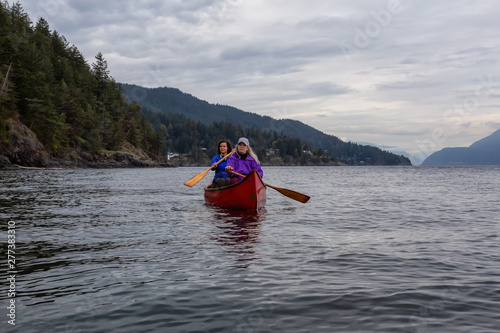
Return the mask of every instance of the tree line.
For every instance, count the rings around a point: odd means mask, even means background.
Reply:
[[[314,149],[300,140],[269,130],[261,130],[254,128],[247,128],[227,122],[215,122],[208,126],[199,121],[192,120],[180,114],[155,112],[145,108],[143,113],[165,140],[165,145],[161,154],[176,153],[189,155],[191,163],[206,163],[207,159],[217,154],[217,145],[220,140],[228,140],[234,147],[239,137],[247,137],[250,141],[250,145],[263,164],[332,164],[337,162],[320,149]]]

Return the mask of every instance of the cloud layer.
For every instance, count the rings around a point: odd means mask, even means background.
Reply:
[[[210,102],[230,105],[244,110],[279,118],[293,118],[346,140],[373,142],[405,150],[416,154],[452,146],[466,146],[500,128],[500,76],[499,53],[500,9],[494,1],[432,1],[362,0],[354,2],[323,0],[305,1],[291,0],[256,1],[226,0],[167,1],[152,0],[132,1],[103,1],[50,0],[37,2],[25,1],[20,2],[34,22],[41,17],[79,49],[91,63],[98,52],[102,52],[109,65],[112,76],[118,81],[150,87],[166,86],[175,87]]]

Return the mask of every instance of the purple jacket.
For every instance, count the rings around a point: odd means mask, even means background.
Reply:
[[[258,172],[261,177],[263,177],[263,172],[260,165],[249,155],[247,155],[246,159],[242,159],[237,152],[228,158],[227,162],[227,166],[231,166],[235,172],[245,175],[251,172],[250,171],[254,169]],[[244,178],[228,173],[232,177],[237,177],[239,182]]]

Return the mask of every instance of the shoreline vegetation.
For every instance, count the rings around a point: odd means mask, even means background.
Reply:
[[[313,144],[323,139],[313,139],[312,143],[299,139],[295,134],[285,135],[283,131],[274,131],[259,124],[246,128],[232,121],[218,121],[203,123],[177,113],[174,106],[168,105],[159,112],[137,102],[127,100],[122,85],[116,82],[109,72],[107,62],[99,51],[93,63],[89,64],[78,49],[56,31],[51,31],[48,22],[42,17],[34,24],[18,2],[12,5],[0,0],[0,112],[0,169],[20,167],[35,170],[39,168],[97,168],[207,166],[216,152],[217,141],[224,139],[235,142],[239,136],[251,138],[252,146],[264,165],[412,165],[407,158],[386,152],[374,147],[345,143],[340,140],[329,148],[318,148]],[[194,106],[179,103],[184,106],[206,114],[216,113],[210,106],[203,103]],[[231,109],[233,113],[244,112]]]

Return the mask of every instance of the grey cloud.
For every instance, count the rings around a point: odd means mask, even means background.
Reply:
[[[500,129],[500,122],[490,121],[486,122],[485,121],[485,125],[494,130]]]
[[[313,83],[308,85],[306,89],[308,95],[316,96],[339,95],[347,94],[354,91],[349,87],[336,84],[328,82],[322,82],[320,83]]]
[[[325,34],[330,34],[335,32],[335,30],[345,28],[351,22],[344,17],[336,16],[320,16],[298,22],[294,26],[299,30],[305,30],[303,29],[311,30],[314,32],[322,32]]]
[[[284,100],[297,100],[309,98],[343,95],[353,91],[348,86],[343,86],[328,82],[306,83],[308,82],[297,82],[292,85],[288,84],[283,88],[287,91],[285,95],[279,95],[275,96],[275,101]]]
[[[427,88],[434,87],[440,85],[440,83],[438,82],[424,81],[396,81],[398,82],[394,82],[382,84],[377,85],[377,90],[388,90],[386,89],[395,90],[403,90],[410,89]]]
[[[405,137],[414,137],[428,134],[428,126],[424,124],[403,125],[395,123],[387,123],[386,128],[382,133],[380,130],[380,125],[372,123],[368,121],[359,121],[359,117],[352,117],[348,119],[343,119],[343,125],[341,126],[330,127],[329,130],[332,133],[337,133],[341,132],[343,136],[356,137],[361,137],[364,135],[377,135]]]

